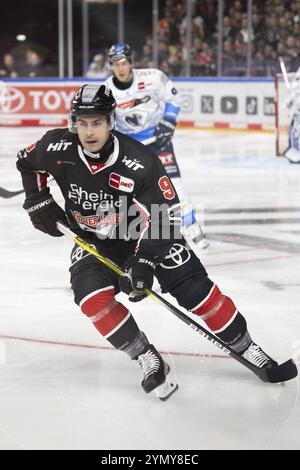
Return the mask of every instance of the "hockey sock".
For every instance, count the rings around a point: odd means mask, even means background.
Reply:
[[[245,318],[238,312],[231,324],[227,328],[221,332],[217,333],[218,337],[229,346],[236,352],[242,354],[248,347],[252,341],[251,337],[247,329],[247,324]]]
[[[145,334],[141,331],[139,331],[137,335],[132,341],[129,345],[122,349],[125,352],[132,358],[130,359],[137,359],[137,357],[145,351],[145,349],[149,347],[149,342]]]
[[[203,319],[207,325],[219,338],[230,346],[234,350],[239,353],[243,352],[250,344],[252,340],[247,330],[247,324],[243,315],[237,310],[235,305],[229,297],[223,294],[215,284],[213,284],[204,300],[191,311]]]
[[[139,348],[144,349],[148,341],[145,336],[142,340],[142,335],[139,336],[140,330],[134,319],[128,309],[115,299],[114,295],[115,291],[113,285],[91,293],[81,300],[80,305],[82,311],[92,322],[101,335],[116,348],[124,351],[131,343],[135,341],[135,345],[132,349],[136,349],[139,354]],[[131,353],[129,347],[129,355]],[[139,341],[136,340],[141,337]]]

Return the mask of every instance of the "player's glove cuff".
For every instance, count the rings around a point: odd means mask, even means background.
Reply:
[[[39,230],[52,236],[58,237],[64,235],[56,228],[56,222],[60,221],[66,225],[68,225],[66,214],[55,201],[52,196],[48,187],[44,187],[40,192],[32,194],[26,198],[23,207],[27,212],[34,227]]]
[[[154,273],[155,269],[155,263],[151,260],[138,255],[130,257],[126,262],[125,267],[125,271],[124,275],[119,278],[119,284],[122,291],[126,293],[129,297],[129,301],[135,302],[139,301],[145,298],[146,294],[144,293],[144,289],[151,289],[153,282]]]
[[[156,138],[156,144],[160,146],[160,147],[164,147],[168,146],[171,142],[176,126],[176,122],[170,120],[164,119],[160,121],[155,129],[154,134]]]

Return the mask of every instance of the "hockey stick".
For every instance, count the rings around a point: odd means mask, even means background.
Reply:
[[[10,198],[16,196],[25,192],[25,190],[23,189],[18,190],[14,191],[11,191],[4,188],[0,186],[0,197],[5,198]],[[52,182],[53,180],[53,178],[50,178],[48,182]]]
[[[283,58],[281,57],[279,57],[280,68],[281,68],[283,78],[284,78],[285,85],[290,96],[290,100],[294,99],[293,98],[292,93],[293,95],[293,90],[291,84],[291,82],[288,77],[288,73],[287,73]],[[288,107],[288,112],[293,113],[297,110],[299,109],[299,100],[298,100],[290,107]]]
[[[268,369],[264,368],[260,368],[254,365],[245,359],[214,335],[159,295],[150,289],[145,289],[145,294],[163,306],[185,323],[192,329],[207,339],[224,352],[228,354],[253,372],[263,381],[273,383],[283,382],[291,379],[297,376],[297,368],[293,360],[291,359],[280,365]],[[95,247],[94,247],[73,232],[61,222],[57,222],[57,227],[60,232],[69,237],[76,244],[97,258],[102,263],[120,276],[124,274],[120,267],[110,260],[102,256]]]
[[[10,191],[2,187],[0,187],[0,197],[5,198],[10,198],[18,195],[24,192],[26,190],[22,189],[14,191]]]
[[[279,60],[280,66],[284,80],[286,87],[289,92],[291,92],[291,88],[287,73],[283,58],[280,55]]]

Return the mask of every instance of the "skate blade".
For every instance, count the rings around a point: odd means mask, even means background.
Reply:
[[[165,372],[166,378],[165,382],[160,385],[154,389],[154,390],[156,397],[163,401],[167,400],[178,388],[178,384],[177,384],[174,376],[174,372],[171,370],[169,365],[165,362]]]
[[[178,388],[178,384],[176,382],[167,380],[164,383],[159,386],[154,390],[156,397],[163,401],[167,400]]]
[[[202,251],[209,247],[210,244],[209,243],[206,239],[207,238],[202,238],[200,241],[196,242],[188,238],[185,238],[186,241],[191,250],[195,252],[197,255],[197,252],[204,252]]]
[[[197,249],[202,249],[202,250],[207,248],[209,246],[209,242],[204,238],[197,242],[194,242],[196,246],[197,247],[199,248]]]

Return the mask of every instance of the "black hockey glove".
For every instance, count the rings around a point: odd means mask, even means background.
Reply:
[[[129,297],[129,301],[135,302],[139,301],[145,298],[147,296],[144,292],[144,288],[151,289],[153,283],[153,279],[155,268],[155,264],[150,260],[138,255],[130,257],[126,262],[124,275],[119,278],[119,284],[122,291],[126,293]]]
[[[155,129],[154,135],[156,138],[156,145],[162,148],[168,146],[171,142],[176,125],[176,122],[167,120],[164,119],[159,122]]]
[[[34,227],[39,230],[52,236],[58,237],[64,235],[56,228],[56,222],[60,221],[65,224],[68,225],[66,214],[55,201],[50,193],[49,188],[45,187],[38,193],[36,193],[26,198],[23,207],[27,212]]]

